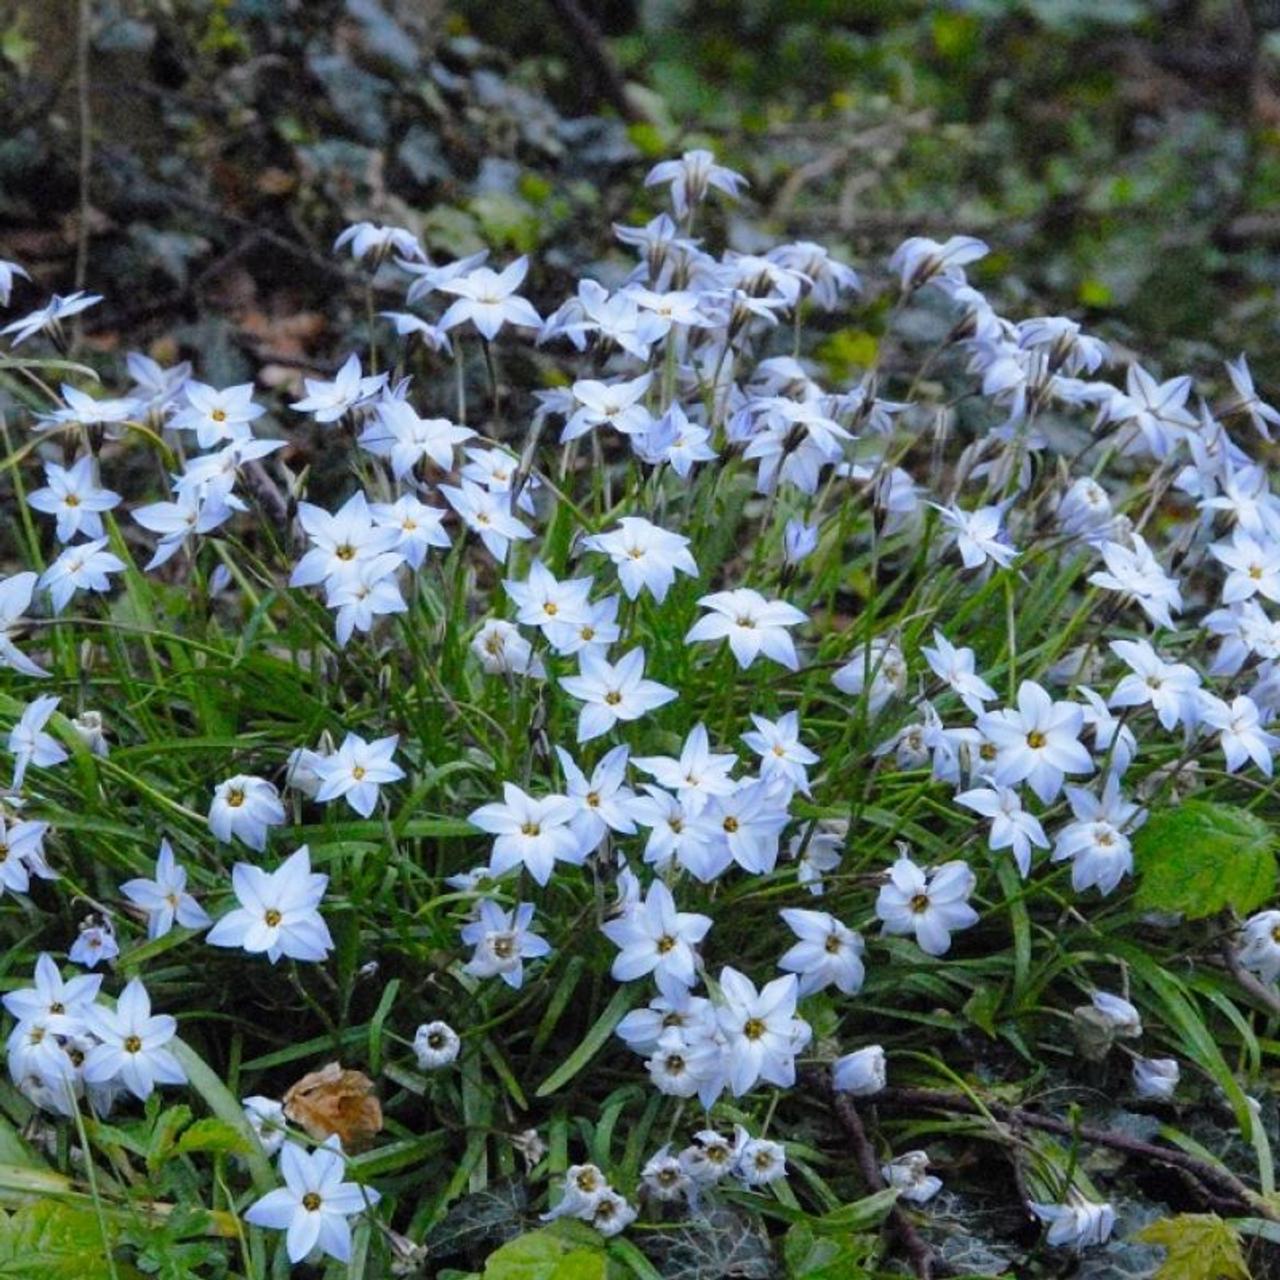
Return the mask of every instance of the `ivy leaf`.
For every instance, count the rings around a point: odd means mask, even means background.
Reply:
[[[701,1280],[705,1277],[733,1276],[740,1280],[771,1280],[778,1272],[768,1236],[751,1216],[727,1205],[708,1206],[701,1215],[671,1230],[653,1233],[640,1242],[644,1251],[665,1280]]]
[[[1274,895],[1277,871],[1273,838],[1265,821],[1243,809],[1206,801],[1188,800],[1178,807],[1154,814],[1132,841],[1139,881],[1135,904],[1141,909],[1178,912],[1190,919],[1204,918],[1230,907],[1244,916]]]
[[[467,1255],[469,1261],[478,1262],[483,1252],[518,1236],[524,1225],[524,1213],[527,1208],[527,1193],[521,1183],[510,1181],[498,1181],[483,1190],[462,1197],[452,1205],[441,1222],[432,1229],[425,1241],[433,1258],[439,1259]]]
[[[1243,1257],[1237,1232],[1233,1227],[1215,1214],[1183,1214],[1155,1221],[1136,1234],[1136,1239],[1165,1248],[1167,1256],[1153,1280],[1250,1280],[1250,1272]]]

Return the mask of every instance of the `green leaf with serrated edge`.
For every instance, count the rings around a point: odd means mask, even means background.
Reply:
[[[1207,801],[1190,800],[1175,808],[1153,814],[1133,839],[1138,885],[1135,903],[1141,909],[1178,912],[1191,919],[1207,917],[1229,907],[1245,915],[1274,895],[1277,871],[1273,835],[1264,821],[1246,810]]]
[[[1239,1238],[1235,1228],[1215,1214],[1183,1214],[1155,1221],[1135,1234],[1136,1240],[1164,1247],[1166,1256],[1154,1280],[1252,1280],[1241,1250]]]
[[[217,1118],[205,1118],[197,1121],[184,1130],[179,1137],[174,1149],[179,1154],[200,1152],[244,1155],[248,1150],[248,1142],[240,1131]]]
[[[167,1046],[184,1070],[191,1086],[200,1096],[215,1116],[241,1135],[246,1143],[244,1158],[256,1190],[262,1195],[276,1187],[277,1180],[269,1162],[245,1115],[241,1105],[221,1080],[192,1048],[176,1036]]]

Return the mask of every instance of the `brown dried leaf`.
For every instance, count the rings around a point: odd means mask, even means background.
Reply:
[[[321,1141],[333,1134],[338,1135],[346,1152],[354,1153],[368,1148],[383,1124],[380,1104],[375,1094],[373,1081],[362,1072],[342,1068],[338,1062],[332,1062],[317,1071],[309,1073],[289,1088],[282,1101],[287,1118],[300,1125],[312,1138]]]

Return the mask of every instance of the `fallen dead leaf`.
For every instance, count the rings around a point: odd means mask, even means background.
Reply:
[[[319,1070],[307,1074],[288,1089],[283,1098],[284,1111],[288,1119],[300,1125],[312,1138],[321,1141],[333,1134],[338,1134],[345,1151],[352,1153],[367,1149],[383,1124],[380,1104],[375,1094],[373,1081],[361,1071],[343,1069],[338,1062],[331,1062]]]

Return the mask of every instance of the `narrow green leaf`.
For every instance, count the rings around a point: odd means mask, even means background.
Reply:
[[[605,1043],[612,1032],[634,1003],[639,993],[638,984],[628,984],[621,986],[593,1026],[589,1029],[582,1042],[566,1061],[540,1084],[534,1095],[539,1098],[548,1096],[561,1088],[583,1070]]]

